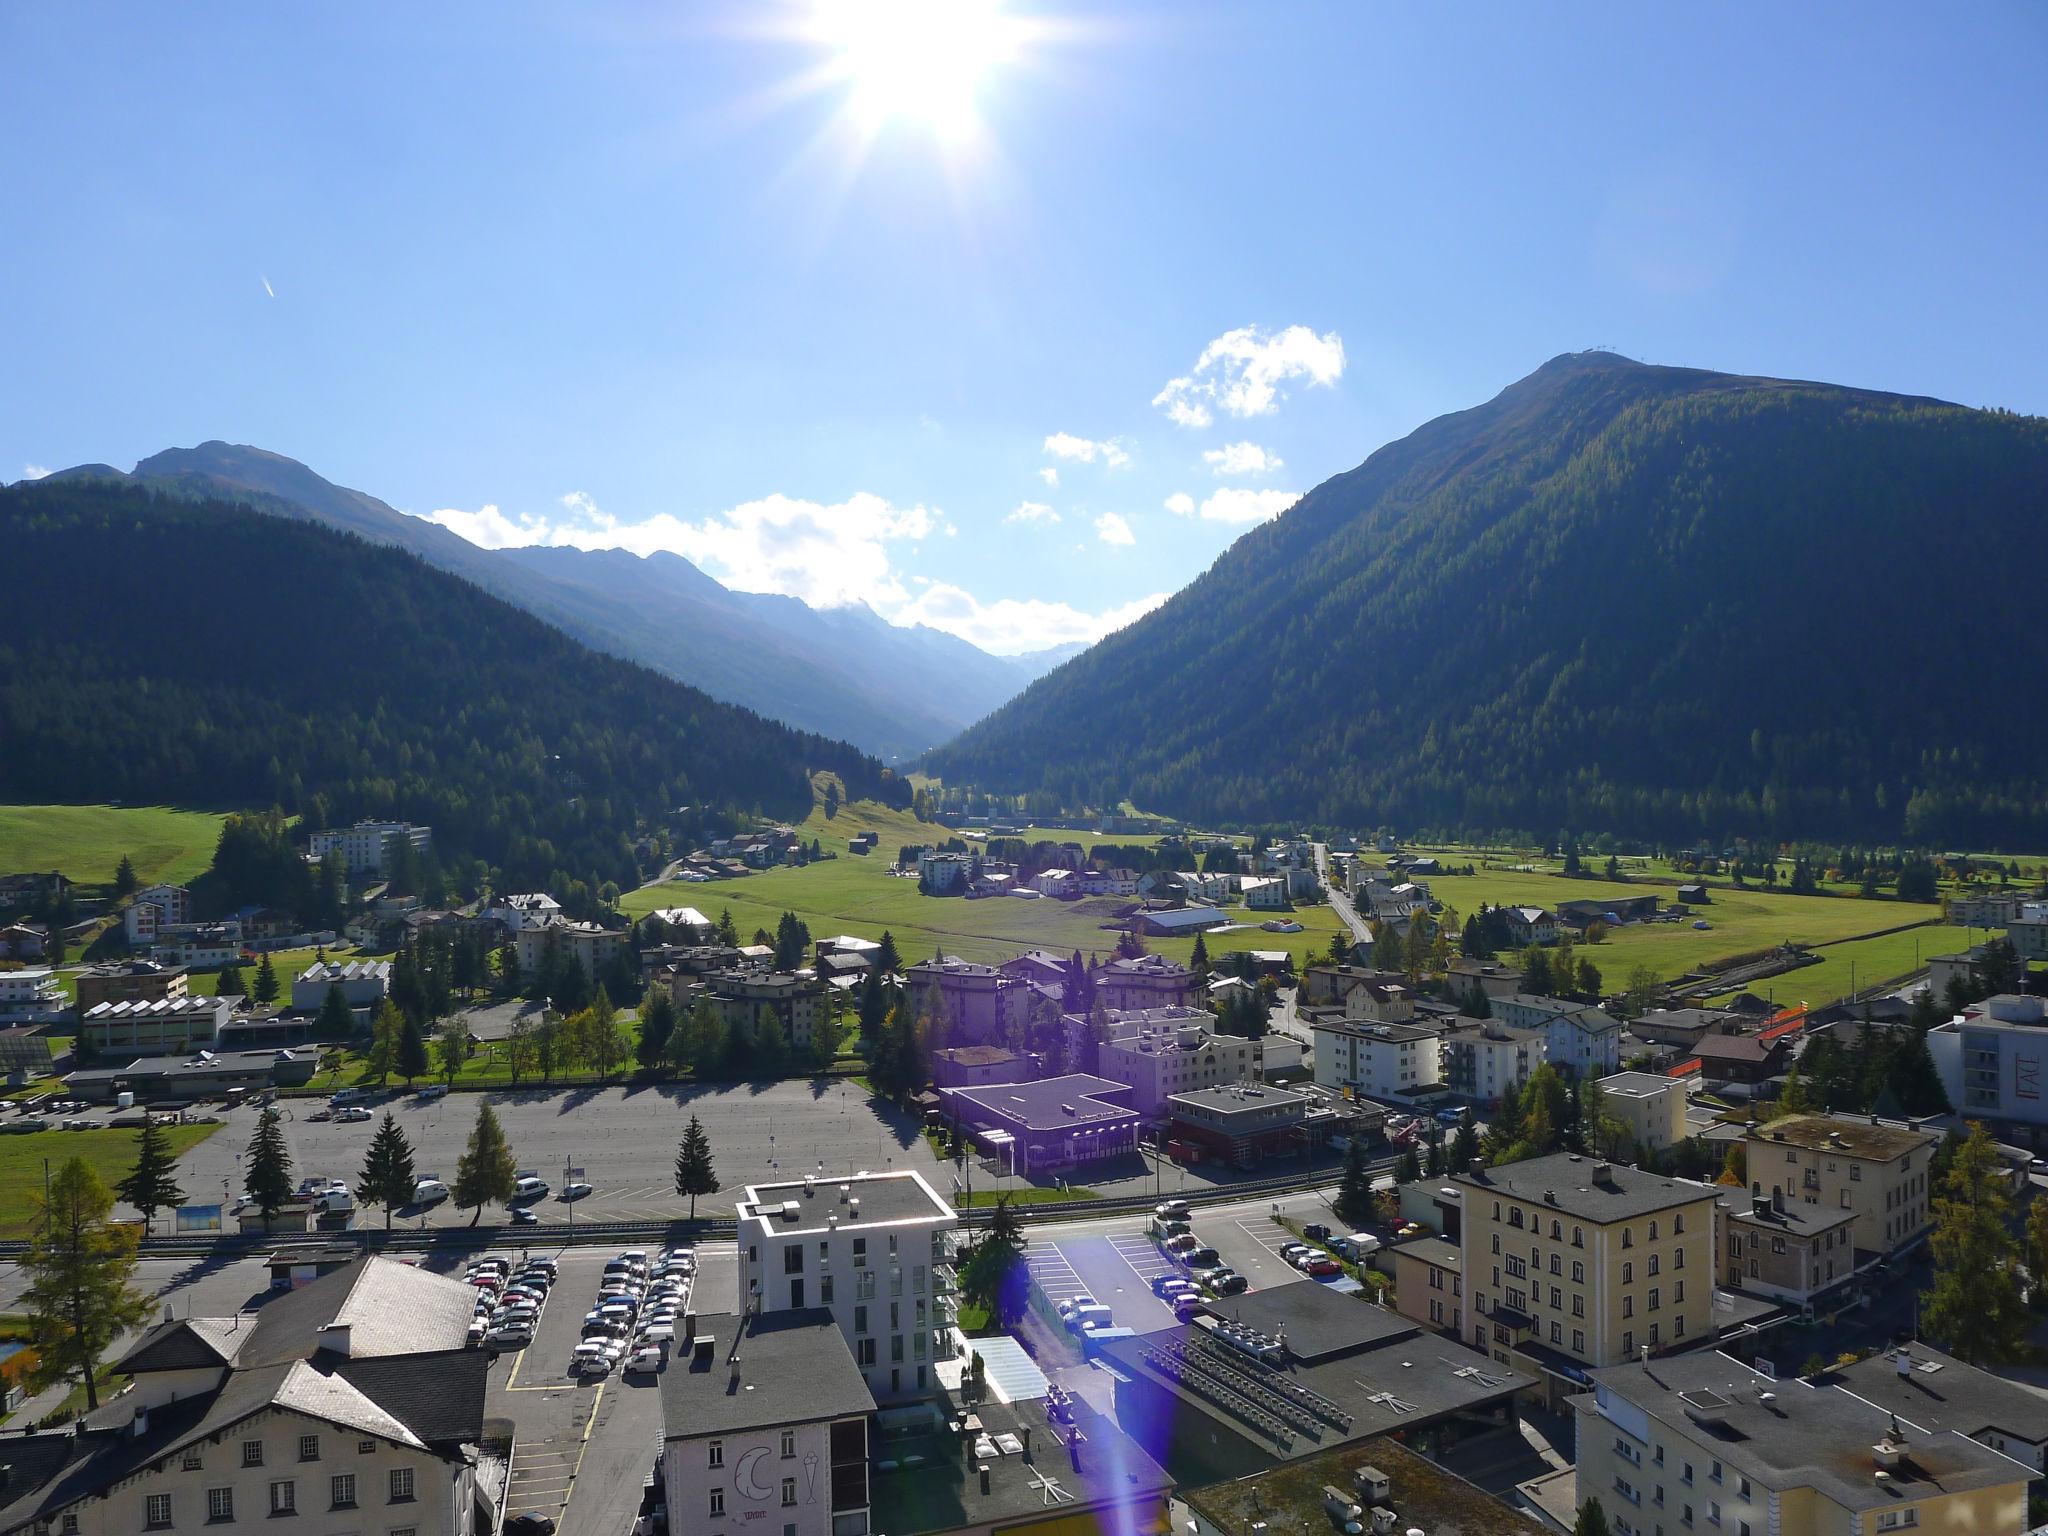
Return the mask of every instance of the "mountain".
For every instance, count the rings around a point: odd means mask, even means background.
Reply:
[[[732,592],[680,556],[552,547],[486,550],[437,525],[409,515],[366,493],[333,484],[296,460],[258,448],[214,441],[149,456],[128,475],[104,465],[81,466],[50,477],[131,480],[188,495],[241,500],[260,511],[313,521],[404,548],[547,620],[592,647],[653,667],[712,694],[804,729],[838,737],[888,759],[908,759],[980,718],[1046,670],[1056,650],[1018,658],[996,657],[939,630],[891,625],[865,606],[815,611],[793,597]]]
[[[836,771],[850,794],[907,803],[905,783],[843,742],[802,733],[580,644],[548,624],[398,549],[215,500],[168,494],[143,481],[53,478],[0,489],[0,599],[11,617],[0,647],[0,799],[279,806],[319,823],[388,816],[432,823],[439,856],[488,860],[511,886],[636,880],[631,834],[666,822],[677,807],[729,808],[797,818],[809,810],[811,771]]]
[[[1135,804],[1184,817],[1475,830],[1601,828],[1655,837],[1752,833],[2011,847],[2047,839],[2048,653],[2037,643],[2040,557],[2048,527],[2048,420],[1821,384],[1649,366],[1594,352],[1560,357],[1477,408],[1436,419],[1316,488],[1279,519],[1250,531],[1176,597],[1035,685],[925,760],[948,783],[997,791],[1050,790],[1066,803]]]

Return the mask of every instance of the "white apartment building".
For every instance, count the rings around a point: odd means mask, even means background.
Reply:
[[[1975,1005],[1928,1033],[1927,1044],[1952,1106],[1963,1116],[2035,1126],[2048,1123],[2048,1015],[2041,997],[2002,993]]]
[[[193,921],[191,892],[184,886],[161,884],[136,892],[124,914],[124,932],[130,948],[143,948],[154,944],[161,929],[171,926],[188,924]]]
[[[515,934],[524,928],[542,925],[561,915],[560,903],[544,892],[529,892],[494,897],[480,912],[480,917],[499,923],[509,932]]]
[[[1348,1090],[1363,1098],[1400,1100],[1419,1090],[1442,1083],[1441,1028],[1417,1023],[1361,1024],[1338,1020],[1317,1020],[1313,1028],[1315,1080],[1319,1085]]]
[[[1241,881],[1241,890],[1246,906],[1254,910],[1285,910],[1289,904],[1285,879],[1276,877],[1247,877]]]
[[[425,854],[431,847],[431,828],[406,822],[386,822],[363,820],[348,828],[313,831],[310,836],[310,855],[316,861],[323,860],[331,851],[340,853],[347,874],[381,873],[385,871],[390,839],[404,839],[417,853]]]
[[[1473,1019],[1461,1016],[1448,1021],[1442,1041],[1442,1081],[1455,1091],[1486,1105],[1497,1103],[1509,1087],[1525,1082],[1547,1058],[1548,1034],[1546,1030],[1517,1028],[1494,1019]]]
[[[1167,1099],[1174,1094],[1242,1082],[1263,1082],[1263,1042],[1213,1033],[1214,1015],[1196,1008],[1167,1008],[1110,1014],[1097,1050],[1096,1075],[1131,1087],[1130,1106],[1148,1119],[1160,1120],[1167,1114]],[[1088,1022],[1080,1016],[1068,1015],[1063,1021],[1070,1033]]]
[[[1596,1081],[1604,1096],[1604,1114],[1629,1126],[1633,1152],[1639,1156],[1665,1149],[1686,1138],[1686,1079],[1676,1079],[1654,1073],[1632,1071],[1610,1075]]]
[[[882,1403],[920,1398],[933,1390],[933,1366],[956,1353],[953,1231],[958,1216],[918,1172],[862,1173],[839,1179],[807,1177],[800,1182],[749,1186],[737,1209],[741,1301],[766,1313],[822,1307],[832,1314],[874,1399]]]
[[[55,1433],[0,1437],[0,1531],[10,1536],[131,1536],[143,1532],[275,1532],[286,1529],[387,1536],[482,1536],[499,1528],[504,1469],[480,1478],[488,1357],[465,1346],[475,1292],[462,1282],[379,1257],[361,1258],[243,1316],[168,1318],[149,1330],[118,1364],[134,1385],[80,1424]]]
[[[1609,1075],[1619,1069],[1623,1023],[1595,1007],[1570,1001],[1517,993],[1492,1000],[1491,1006],[1496,1017],[1514,1027],[1547,1031],[1546,1058],[1554,1065],[1581,1077]]]
[[[0,1023],[12,1026],[55,1022],[63,1017],[68,1008],[68,1002],[53,970],[48,967],[31,967],[0,972]]]

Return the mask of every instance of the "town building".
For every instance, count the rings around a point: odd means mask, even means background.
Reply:
[[[1354,1021],[1403,1022],[1414,1016],[1414,991],[1404,973],[1384,972],[1360,965],[1316,965],[1303,968],[1298,1002],[1305,1008],[1337,1008],[1344,1018]]]
[[[15,961],[31,961],[44,959],[50,947],[50,935],[47,925],[22,921],[0,925],[0,960]]]
[[[776,1530],[787,1536],[842,1536],[870,1531],[869,1420],[877,1405],[830,1309],[814,1306],[739,1314],[686,1314],[659,1380],[663,1431],[662,1480],[670,1531]]]
[[[1546,1059],[1555,1066],[1578,1077],[1610,1075],[1620,1067],[1620,1042],[1624,1032],[1621,1022],[1594,1006],[1517,992],[1491,1002],[1493,1015],[1512,1027],[1547,1030]]]
[[[1451,959],[1446,971],[1446,979],[1453,998],[1467,999],[1476,986],[1489,1000],[1512,996],[1521,991],[1522,977],[1519,971],[1493,961],[1457,956]]]
[[[194,918],[191,894],[188,888],[176,885],[160,884],[137,891],[123,915],[125,937],[131,949],[148,948],[156,942],[159,930],[169,926],[190,924]]]
[[[1110,1013],[1095,1049],[1097,1074],[1130,1087],[1129,1105],[1148,1121],[1163,1122],[1170,1095],[1218,1085],[1262,1081],[1264,1071],[1262,1042],[1214,1032],[1215,1017],[1202,1009],[1172,1008]],[[1071,1014],[1063,1020],[1070,1033],[1089,1028],[1089,1019]]]
[[[1715,1188],[1569,1153],[1455,1174],[1452,1182],[1462,1194],[1461,1250],[1469,1305],[1466,1320],[1471,1342],[1500,1361],[1543,1371],[1553,1400],[1581,1386],[1590,1368],[1695,1345],[1713,1334]]]
[[[989,1045],[940,1048],[931,1053],[931,1077],[934,1088],[990,1085],[1030,1081],[1038,1074],[1032,1059],[1002,1047]]]
[[[1628,1146],[1638,1158],[1668,1148],[1687,1138],[1685,1079],[1631,1070],[1597,1079],[1603,1098],[1602,1114],[1627,1126],[1629,1136]]]
[[[348,828],[320,830],[310,833],[310,856],[316,862],[324,860],[331,853],[339,853],[347,875],[382,874],[387,871],[392,843],[396,840],[405,842],[418,854],[428,853],[432,844],[431,828],[406,822],[363,820]]]
[[[1529,1376],[1427,1331],[1407,1317],[1312,1284],[1287,1284],[1208,1302],[1212,1317],[1147,1334],[1101,1341],[1100,1356],[1112,1370],[1117,1421],[1145,1452],[1184,1485],[1198,1486],[1257,1474],[1394,1433],[1422,1457],[1495,1430],[1505,1443],[1516,1436],[1514,1398],[1533,1385]]]
[[[771,1010],[779,1021],[785,1040],[792,1050],[809,1051],[817,1037],[819,1025],[831,1018],[835,1004],[830,986],[812,972],[787,972],[745,967],[738,967],[708,975],[703,982],[704,994],[720,1014],[728,1030],[751,1037],[760,1027],[763,1007]]]
[[[294,1010],[304,1013],[316,1013],[322,1008],[330,991],[338,988],[351,1010],[364,1009],[374,1010],[388,995],[392,963],[387,960],[326,960],[313,963],[293,980],[291,1003]]]
[[[1319,1085],[1348,1091],[1358,1097],[1404,1102],[1409,1096],[1442,1084],[1442,1029],[1433,1023],[1358,1023],[1317,1017],[1312,1025],[1315,1080]]]
[[[659,924],[666,936],[666,942],[673,944],[701,945],[715,942],[717,923],[695,907],[682,906],[660,908],[648,913],[642,922],[651,921]]]
[[[1247,877],[1240,882],[1240,891],[1246,906],[1254,910],[1286,910],[1289,902],[1285,880],[1277,877]]]
[[[1698,1063],[1698,1075],[1703,1082],[1753,1088],[1772,1081],[1788,1071],[1792,1058],[1792,1040],[1790,1034],[1767,1038],[1760,1034],[1735,1034],[1713,1033],[1701,1037],[1690,1053],[1690,1058]]]
[[[1855,1271],[1854,1212],[1788,1201],[1783,1194],[1745,1196],[1738,1192],[1723,1196],[1719,1202],[1718,1281],[1727,1288],[1803,1306],[1850,1278]]]
[[[947,1088],[940,1093],[947,1112],[991,1160],[1019,1174],[1040,1175],[1133,1155],[1143,1119],[1130,1102],[1132,1091],[1126,1084],[1094,1075],[1077,1073],[1038,1081]]]
[[[967,884],[975,857],[967,854],[926,850],[918,855],[916,865],[921,889],[932,894],[944,894]]]
[[[530,892],[493,897],[480,909],[479,919],[495,925],[508,935],[515,934],[523,928],[541,925],[561,915],[560,904],[551,896],[543,892]]]
[[[1559,934],[1556,915],[1544,907],[1531,905],[1506,907],[1503,911],[1509,940],[1518,947],[1552,944]]]
[[[116,1366],[133,1384],[75,1427],[0,1440],[0,1533],[126,1536],[145,1531],[273,1531],[305,1521],[322,1531],[375,1531],[381,1536],[467,1536],[500,1528],[508,1467],[483,1449],[488,1355],[465,1346],[476,1293],[462,1282],[380,1257],[364,1257],[276,1298],[246,1317],[169,1317],[148,1330]]]
[[[1465,1337],[1462,1253],[1458,1244],[1444,1237],[1430,1237],[1399,1243],[1382,1251],[1379,1262],[1394,1278],[1394,1310],[1426,1327],[1461,1339]]]
[[[1227,925],[1231,922],[1230,914],[1216,907],[1200,905],[1190,905],[1159,910],[1148,910],[1134,916],[1132,920],[1134,931],[1151,936],[1168,937],[1184,937]]]
[[[1830,1370],[1827,1380],[1838,1389],[1898,1417],[1901,1423],[1923,1434],[1954,1431],[2028,1465],[2037,1478],[2048,1471],[2048,1398],[2020,1383],[1960,1361],[1922,1342],[1880,1352]]]
[[[140,1103],[179,1106],[226,1098],[236,1091],[252,1093],[275,1087],[301,1087],[311,1080],[318,1066],[318,1051],[267,1048],[237,1052],[207,1051],[185,1058],[167,1055],[139,1057],[122,1066],[76,1069],[65,1076],[66,1091],[72,1098],[88,1102],[113,1102],[121,1092],[133,1092]]]
[[[1395,1435],[1370,1439],[1252,1476],[1184,1491],[1176,1501],[1174,1530],[1192,1536],[1278,1536],[1282,1533],[1331,1531],[1426,1532],[1442,1536],[1550,1536],[1551,1528],[1411,1450]]]
[[[106,1002],[174,1000],[186,996],[189,988],[188,973],[181,967],[167,966],[145,958],[84,966],[75,975],[77,1005],[82,1012]]]
[[[830,1312],[874,1398],[883,1403],[923,1397],[933,1388],[932,1366],[956,1354],[954,1251],[951,1234],[958,1220],[951,1206],[916,1172],[903,1171],[748,1187],[737,1207],[741,1297],[765,1314],[819,1307]]]
[[[1549,1030],[1519,1028],[1491,1018],[1477,1019],[1461,1016],[1441,1021],[1441,1080],[1445,1087],[1482,1105],[1496,1105],[1508,1088],[1526,1082],[1547,1057]]]
[[[47,966],[0,971],[0,1025],[40,1025],[58,1022],[68,1014],[70,1005],[53,970]]]
[[[2048,1009],[2041,997],[2002,993],[1965,1009],[1961,1014],[1927,1032],[1927,1044],[1952,1107],[1965,1116],[2037,1131],[2048,1122]]]
[[[1752,1196],[1782,1196],[1785,1202],[1854,1213],[1855,1260],[1859,1268],[1919,1243],[1931,1226],[1930,1168],[1940,1135],[1838,1115],[1790,1115],[1750,1129],[1744,1145]]]
[[[243,940],[239,922],[230,919],[217,922],[159,926],[150,947],[150,955],[163,965],[200,969],[217,969],[240,961],[243,953]]]
[[[1723,1010],[1690,1007],[1653,1009],[1627,1021],[1628,1031],[1640,1040],[1689,1052],[1707,1034],[1732,1029],[1736,1016]]]
[[[1596,921],[1615,927],[1649,920],[1657,915],[1662,898],[1655,894],[1572,899],[1560,903],[1556,915],[1559,924],[1581,932]]]
[[[152,1055],[182,1054],[214,1047],[219,1031],[233,1014],[236,998],[183,994],[154,999],[98,1003],[81,1015],[80,1036],[101,1058]]]
[[[535,976],[551,944],[561,959],[575,962],[593,982],[630,942],[630,935],[622,930],[609,929],[592,922],[574,921],[554,914],[537,921],[528,921],[512,934],[522,976]]]
[[[1187,967],[1161,955],[1147,954],[1133,957],[1118,957],[1090,969],[1097,1001],[1107,1010],[1128,1012],[1189,1005],[1194,1003],[1198,981]]]
[[[1167,1134],[1172,1147],[1199,1150],[1203,1157],[1248,1169],[1272,1157],[1302,1156],[1337,1131],[1341,1118],[1335,1110],[1313,1106],[1305,1095],[1275,1087],[1232,1084],[1171,1095],[1167,1102]]]
[[[1839,1387],[1774,1377],[1717,1351],[1666,1358],[1594,1370],[1591,1390],[1574,1398],[1579,1496],[1598,1497],[1617,1536],[1651,1536],[1660,1523],[1672,1532],[1715,1531],[1731,1536],[1785,1532],[2019,1532],[2027,1527],[2027,1467],[1953,1429],[1925,1430]]]

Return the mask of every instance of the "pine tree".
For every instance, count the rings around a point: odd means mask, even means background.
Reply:
[[[1342,1220],[1354,1227],[1363,1224],[1369,1217],[1372,1206],[1371,1174],[1367,1165],[1361,1138],[1355,1135],[1350,1138],[1340,1187],[1334,1210]]]
[[[276,1107],[265,1107],[261,1112],[246,1154],[246,1191],[261,1215],[267,1233],[277,1214],[289,1200],[293,1192],[291,1178],[293,1162],[281,1128],[281,1117]]]
[[[144,1216],[146,1235],[157,1211],[176,1207],[184,1203],[184,1193],[174,1179],[176,1161],[170,1156],[166,1139],[154,1119],[146,1119],[138,1140],[137,1159],[132,1171],[116,1185],[116,1193]]]
[[[132,895],[139,887],[139,880],[130,857],[124,853],[119,862],[114,880],[114,891],[117,898],[124,898]]]
[[[1024,1259],[1024,1236],[1008,1194],[998,1198],[989,1226],[969,1252],[959,1274],[962,1298],[984,1309],[997,1328],[1008,1328],[1023,1314],[1029,1278]]]
[[[1468,1117],[1461,1121],[1452,1139],[1449,1151],[1449,1168],[1452,1173],[1468,1172],[1481,1153],[1480,1136]]]
[[[1581,1506],[1571,1536],[1610,1536],[1610,1527],[1600,1500],[1596,1497],[1588,1497]]]
[[[1412,1182],[1420,1179],[1424,1176],[1421,1154],[1411,1146],[1402,1153],[1396,1164],[1394,1177],[1398,1183]]]
[[[324,1041],[345,1041],[352,1035],[354,1028],[354,1016],[340,985],[331,983],[326,992],[314,1026],[315,1038]]]
[[[247,995],[246,985],[241,975],[238,965],[231,961],[222,967],[217,974],[216,995],[226,997],[242,997]]]
[[[879,941],[879,946],[875,955],[875,968],[885,974],[893,973],[900,968],[901,962],[896,943],[891,932],[885,930]]]
[[[698,1118],[692,1114],[679,1144],[675,1164],[675,1187],[677,1195],[689,1198],[690,1204],[689,1218],[694,1221],[697,1198],[717,1193],[719,1187],[714,1167],[710,1141]]]
[[[141,1325],[152,1308],[149,1298],[133,1286],[139,1237],[132,1227],[110,1220],[115,1197],[84,1160],[74,1157],[56,1172],[46,1197],[35,1197],[39,1215],[20,1266],[31,1279],[20,1304],[29,1317],[35,1363],[28,1374],[28,1387],[37,1391],[73,1376],[84,1388],[88,1413],[100,1406],[95,1373],[100,1355],[124,1330]]]
[[[658,1069],[668,1058],[670,1037],[676,1026],[676,1011],[672,993],[664,986],[655,986],[640,1010],[640,1033],[635,1055],[642,1068]]]
[[[430,1064],[427,1045],[420,1024],[408,1014],[403,1018],[398,1039],[394,1068],[410,1088],[415,1078],[427,1073]]]
[[[1209,957],[1204,935],[1198,931],[1195,937],[1188,964],[1189,968],[1198,978],[1207,974],[1210,966]]]
[[[729,908],[722,911],[716,927],[717,943],[727,947],[738,947],[737,930]]]
[[[2015,1246],[2009,1230],[2010,1202],[2002,1186],[2003,1170],[1995,1147],[1981,1125],[1973,1122],[1945,1177],[1935,1203],[1936,1223],[1930,1242],[1935,1264],[1934,1282],[1922,1299],[1922,1330],[1964,1361],[1986,1368],[2015,1364],[2027,1357],[2029,1325],[2014,1267]]]
[[[385,1229],[389,1232],[394,1209],[412,1202],[417,1180],[412,1150],[409,1141],[388,1110],[368,1148],[356,1195],[364,1203],[382,1206],[385,1216]]]
[[[1523,991],[1532,996],[1550,996],[1553,990],[1552,972],[1548,954],[1540,945],[1530,944],[1523,958]]]
[[[516,1190],[516,1171],[512,1154],[499,1121],[488,1100],[479,1096],[478,1117],[460,1160],[452,1196],[457,1208],[474,1208],[471,1226],[477,1225],[484,1203],[507,1201]]]
[[[267,1006],[276,1001],[280,992],[280,985],[270,953],[266,950],[260,958],[253,990],[253,999],[258,1005]]]

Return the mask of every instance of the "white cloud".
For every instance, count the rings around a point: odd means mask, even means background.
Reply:
[[[1294,325],[1274,335],[1249,326],[1228,332],[1206,345],[1191,373],[1171,380],[1152,400],[1178,425],[1199,428],[1211,425],[1211,402],[1232,416],[1246,417],[1272,414],[1283,396],[1278,386],[1293,379],[1306,379],[1311,386],[1332,386],[1342,375],[1346,363],[1341,338],[1333,331],[1319,336],[1306,326]]]
[[[1176,492],[1165,499],[1164,505],[1167,510],[1179,516],[1192,516],[1196,510],[1196,505],[1192,497],[1184,492]]]
[[[1282,467],[1282,460],[1259,445],[1248,441],[1242,441],[1205,451],[1203,457],[1217,476],[1271,473]]]
[[[1048,465],[1041,468],[1038,472],[1039,476],[1048,487],[1057,489],[1060,483],[1058,467]]]
[[[1116,438],[1099,441],[1090,440],[1064,432],[1049,435],[1044,441],[1043,452],[1064,460],[1093,463],[1099,458],[1108,468],[1118,468],[1128,463],[1129,455]]]
[[[996,654],[1014,654],[1077,641],[1094,641],[1160,606],[1170,594],[1159,592],[1094,614],[1062,602],[1006,598],[985,604],[960,587],[937,582],[920,591],[915,600],[892,614],[893,623],[919,623],[951,633]]]
[[[1300,492],[1227,487],[1218,490],[1202,501],[1199,511],[1201,519],[1231,524],[1248,524],[1266,521],[1278,516],[1300,499]]]
[[[1136,540],[1128,522],[1121,514],[1106,511],[1093,521],[1100,542],[1116,546],[1130,546],[1135,544]]]
[[[23,467],[23,475],[26,480],[39,480],[50,475],[53,471],[48,467],[32,463],[26,463]]]
[[[1042,522],[1057,523],[1061,521],[1060,515],[1050,506],[1042,503],[1025,501],[1003,519],[1005,523],[1035,523]]]
[[[447,528],[470,542],[486,549],[499,549],[548,542],[546,520],[536,517],[510,518],[503,514],[496,504],[487,504],[474,511],[451,508],[440,509],[426,515],[426,520]]]

